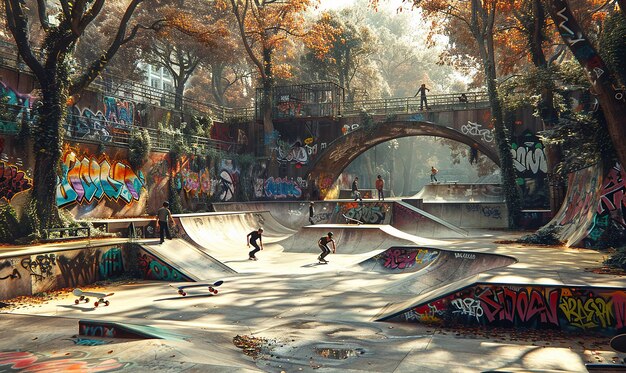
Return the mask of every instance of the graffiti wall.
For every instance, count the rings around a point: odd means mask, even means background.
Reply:
[[[117,247],[86,248],[75,250],[60,251],[52,253],[45,253],[8,258],[0,261],[0,299],[6,299],[21,295],[30,295],[55,289],[80,286],[94,283],[96,281],[113,279],[128,273],[132,265],[129,250]]]
[[[139,250],[137,260],[140,273],[142,278],[148,280],[166,281],[169,282],[194,281],[177,270],[150,253],[144,250]]]
[[[626,237],[626,176],[620,164],[616,163],[605,173],[599,193],[599,199],[596,211],[593,220],[592,227],[584,242],[584,246],[589,247],[602,247],[605,242],[610,245],[612,240],[619,240],[620,236],[622,243]]]
[[[598,203],[597,192],[600,186],[602,180],[600,167],[589,167],[569,175],[568,180],[568,190],[563,205],[550,224],[555,224],[560,227],[559,236],[568,246],[576,246],[586,237],[590,230],[594,215],[594,211]]]
[[[547,160],[544,147],[539,138],[530,131],[526,130],[519,136],[515,137],[511,143],[511,153],[516,174],[516,183],[520,187],[522,203],[522,208],[542,208],[549,207],[549,193],[547,181]]]
[[[389,317],[385,321],[413,322],[428,323],[449,326],[457,325],[544,329],[556,329],[579,333],[596,332],[608,335],[614,335],[626,331],[626,294],[622,290],[607,288],[598,288],[543,286],[533,286],[494,284],[476,284],[428,302],[416,306],[402,313]]]
[[[364,224],[390,224],[391,216],[392,203],[388,202],[369,202],[365,203],[355,202],[338,202],[333,213],[332,223],[345,223],[347,218],[360,221]]]
[[[412,272],[419,271],[435,261],[439,257],[440,250],[428,248],[406,247],[392,247],[360,264],[364,269],[383,272],[397,273]]]
[[[172,172],[175,190],[179,192],[183,200],[184,207],[191,210],[196,210],[196,206],[201,203],[205,205],[210,202],[215,201],[225,202],[234,201],[237,197],[241,187],[240,183],[241,173],[239,166],[232,160],[228,159],[223,159],[218,163],[213,159],[201,156],[185,156],[181,160],[174,168]]]

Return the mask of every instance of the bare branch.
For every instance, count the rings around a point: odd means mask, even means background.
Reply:
[[[48,20],[47,9],[47,1],[45,0],[37,0],[38,14],[40,23],[44,31],[48,31],[50,28],[50,24]]]
[[[20,0],[5,0],[5,9],[8,26],[15,39],[20,56],[37,77],[42,84],[47,81],[44,69],[33,53],[32,47],[28,31],[28,17],[24,14]]]

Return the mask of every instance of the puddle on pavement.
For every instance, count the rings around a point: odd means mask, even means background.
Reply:
[[[315,348],[315,352],[322,357],[330,359],[342,360],[357,356],[362,354],[365,352],[361,349],[355,349],[333,348]]]

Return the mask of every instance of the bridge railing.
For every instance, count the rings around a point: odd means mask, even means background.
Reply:
[[[233,152],[238,151],[238,143],[222,141],[199,136],[182,134],[178,131],[165,130],[161,131],[157,129],[138,126],[121,122],[108,120],[103,117],[86,117],[74,114],[68,112],[64,125],[64,137],[69,140],[77,140],[95,143],[104,143],[105,145],[128,146],[132,133],[140,131],[147,131],[151,141],[152,149],[162,151],[169,151],[179,138],[182,138],[183,143],[199,154],[205,153],[210,149],[216,149]],[[33,108],[23,106],[0,103],[0,134],[18,134],[22,125],[27,125],[34,131],[37,126],[37,117]]]
[[[406,114],[418,112],[422,110],[420,103],[421,97],[409,97],[407,98],[396,98],[343,102],[341,114],[345,116],[357,115],[364,111],[370,114]],[[487,92],[465,92],[465,98],[462,98],[460,93],[449,94],[427,95],[427,104],[423,109],[429,108],[434,111],[462,110],[467,109],[485,108],[489,106],[488,96]]]
[[[88,85],[91,90],[99,91],[108,96],[154,105],[177,111],[192,112],[197,115],[209,116],[216,121],[224,122],[232,118],[253,119],[255,114],[253,107],[235,108],[226,107],[187,97],[182,97],[182,110],[174,109],[177,96],[176,93],[159,89],[143,83],[125,79],[121,79],[111,74],[103,73]],[[0,41],[0,65],[23,71],[30,71],[27,65],[21,61],[16,48],[14,44]]]

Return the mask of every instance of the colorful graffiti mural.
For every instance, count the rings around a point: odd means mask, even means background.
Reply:
[[[599,201],[598,192],[601,188],[602,176],[601,167],[593,166],[575,172],[569,175],[567,195],[560,210],[549,224],[554,224],[560,228],[559,233],[560,239],[569,246],[575,246],[582,242],[587,236],[590,230]]]
[[[439,251],[428,249],[404,248],[391,248],[376,256],[375,259],[382,261],[382,266],[387,269],[394,270],[404,270],[419,265],[425,265],[434,261],[438,257]]]
[[[134,123],[136,107],[134,102],[112,97],[104,96],[102,110],[93,111],[91,108],[81,108],[75,105],[68,107],[68,114],[66,124],[66,129],[71,136],[77,138],[97,140],[105,142],[111,142],[113,133],[128,133]]]
[[[67,150],[62,159],[62,174],[58,180],[56,197],[57,205],[61,208],[74,203],[89,204],[107,199],[125,204],[129,204],[140,199],[142,192],[145,187],[145,180],[142,171],[134,172],[129,165],[116,161],[109,161],[105,155],[99,158],[78,155],[73,151]]]
[[[167,281],[172,282],[191,281],[191,279],[184,275],[174,268],[150,254],[146,252],[141,252],[138,256],[138,265],[144,279],[149,280]]]
[[[8,164],[3,161],[0,161],[0,199],[5,199],[10,201],[17,193],[28,190],[33,186],[33,182],[27,175],[25,171],[19,169],[17,166]]]
[[[605,232],[609,236],[618,236],[618,230],[623,234],[626,229],[626,180],[620,164],[616,163],[605,174],[599,194],[599,200],[591,229],[585,241],[585,247],[596,247],[600,241],[604,239]],[[608,227],[612,225],[615,229],[611,234]],[[610,241],[612,237],[605,237]]]
[[[414,307],[407,311],[387,319],[387,321],[404,321],[441,324],[448,326],[461,324],[466,325],[544,329],[559,329],[572,332],[592,331],[612,335],[623,332],[626,328],[626,293],[620,289],[535,286],[486,284],[477,284]]]
[[[47,355],[25,351],[2,351],[0,354],[0,367],[5,367],[6,371],[25,371],[36,372],[71,371],[98,372],[109,372],[118,371],[130,366],[132,363],[122,363],[114,358],[90,358],[88,353],[79,351],[54,353]]]
[[[254,191],[255,197],[261,199],[265,198],[274,199],[296,199],[302,197],[302,189],[306,187],[306,181],[300,178],[296,179],[297,180],[277,177],[270,177],[266,179],[259,178],[255,180]]]
[[[514,139],[511,144],[511,153],[516,174],[516,183],[520,186],[522,202],[524,208],[537,208],[549,206],[549,192],[547,188],[547,160],[544,147],[539,138],[527,130]]]
[[[0,132],[7,133],[17,133],[19,130],[18,124],[24,121],[32,121],[33,117],[32,108],[35,98],[30,95],[20,93],[0,81],[0,101],[3,105],[7,105],[6,110],[6,118],[0,118]]]
[[[365,224],[389,224],[391,216],[390,211],[391,207],[391,203],[365,203],[350,202],[346,203],[338,203],[335,210],[337,222],[341,220],[341,215],[345,215],[347,218],[358,220]]]

